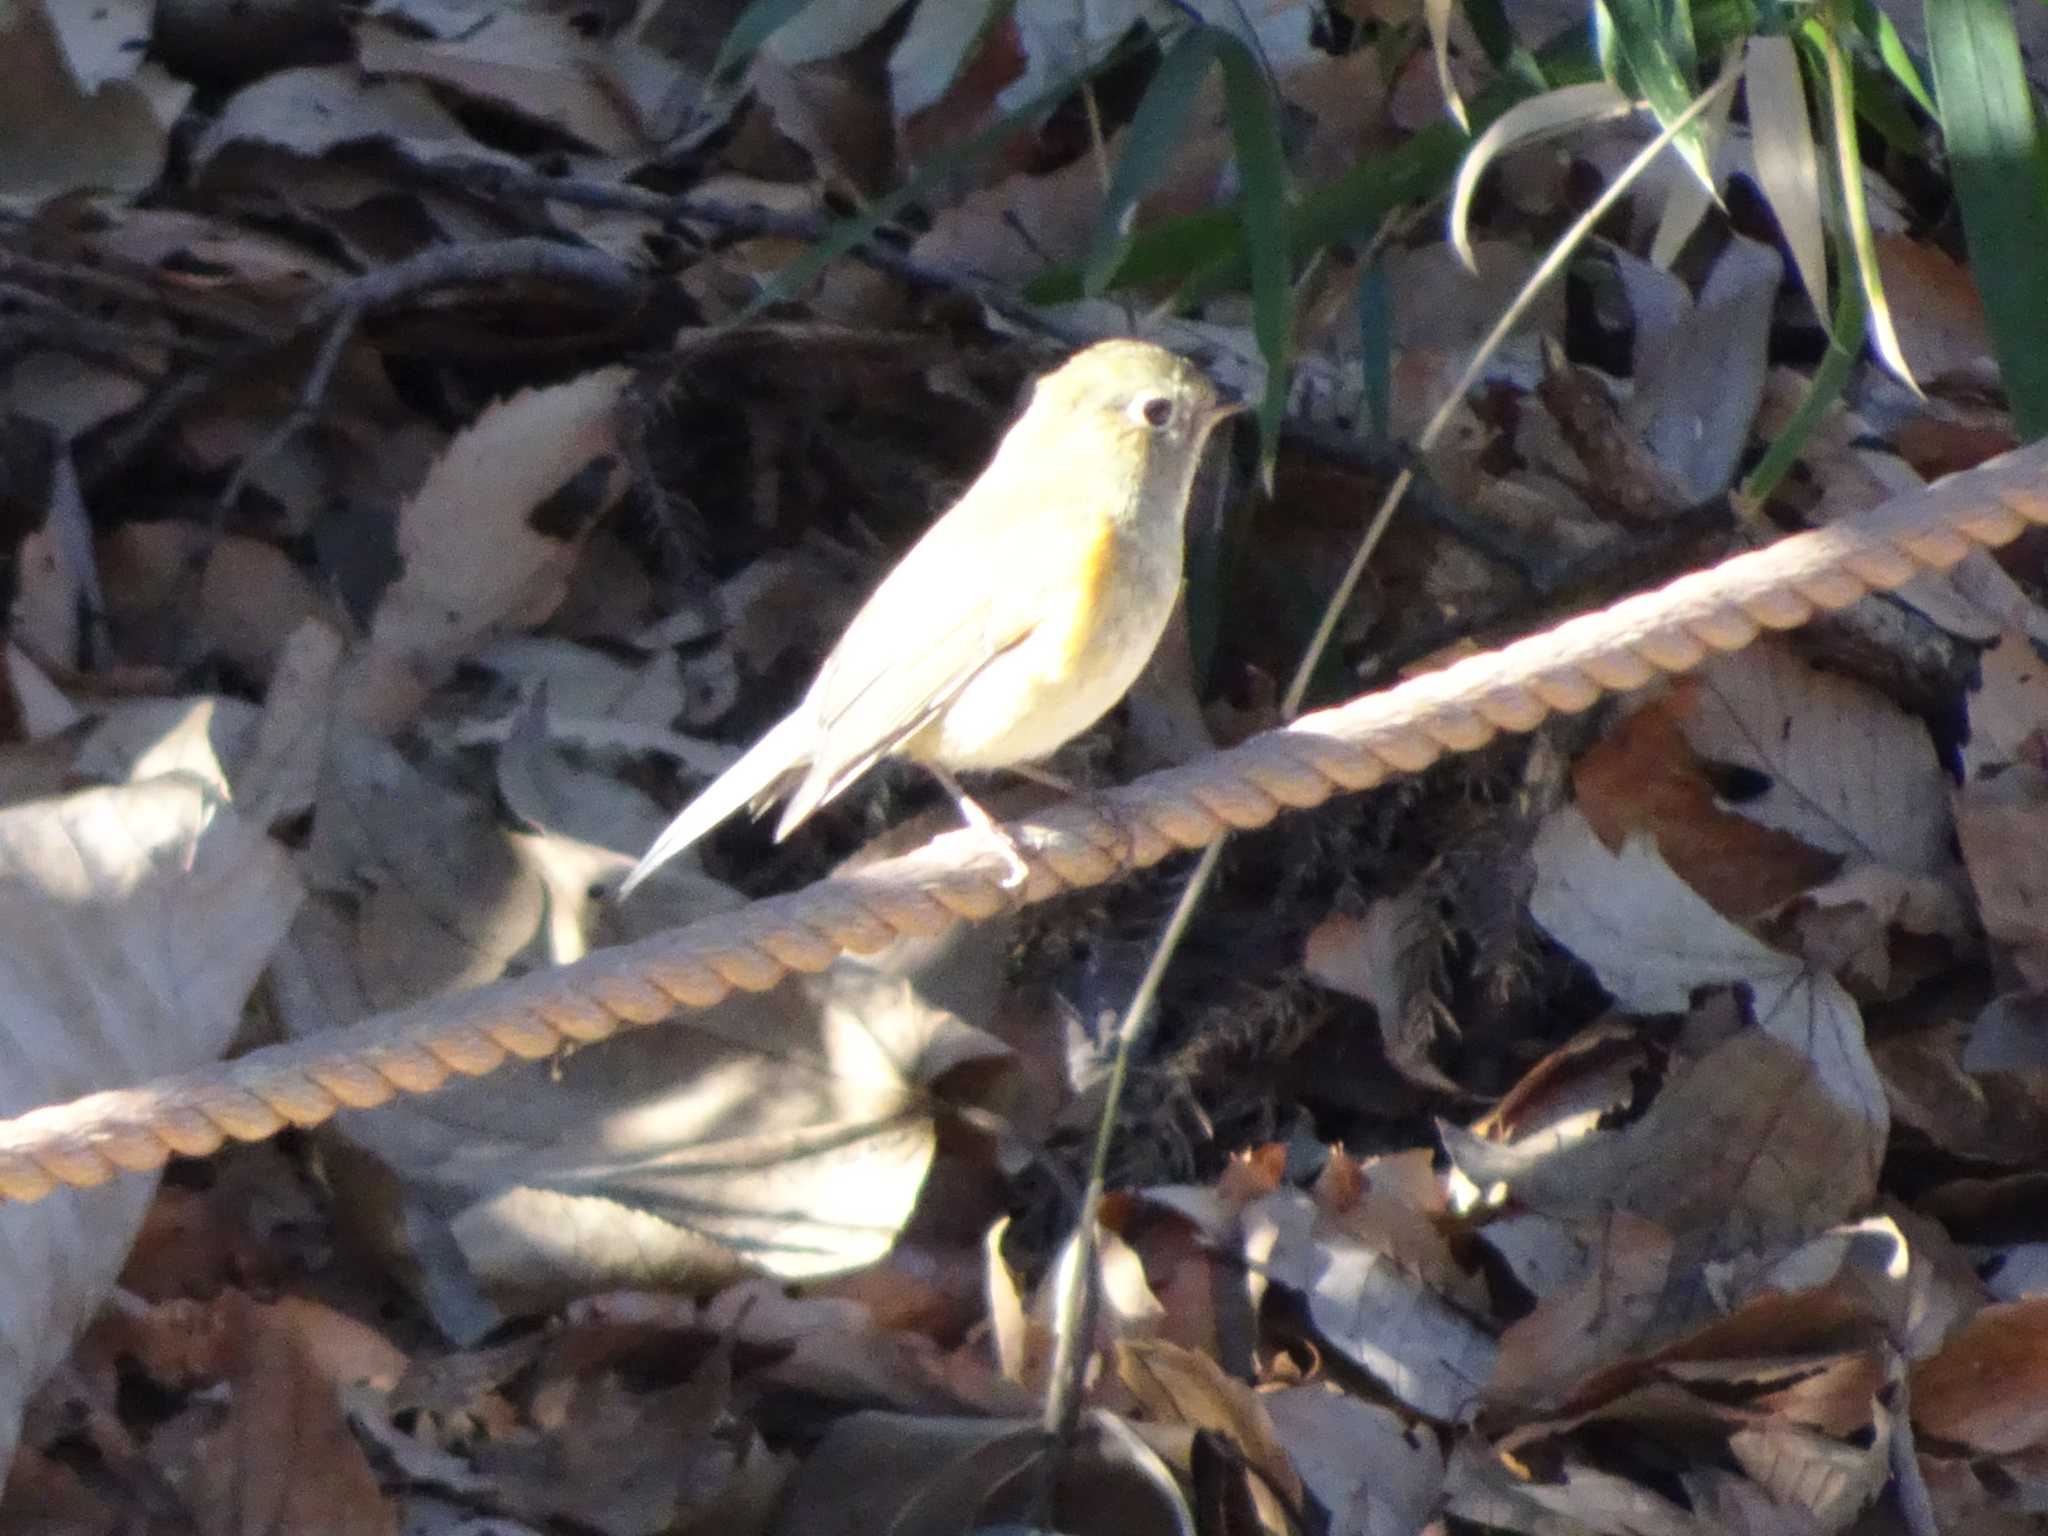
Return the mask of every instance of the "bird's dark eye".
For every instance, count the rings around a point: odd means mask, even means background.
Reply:
[[[1152,396],[1143,399],[1139,404],[1139,413],[1148,425],[1156,429],[1163,429],[1169,425],[1174,416],[1174,405],[1171,398],[1164,396]]]

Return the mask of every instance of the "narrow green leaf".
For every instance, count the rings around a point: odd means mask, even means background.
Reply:
[[[1243,194],[1240,205],[1245,254],[1249,265],[1254,332],[1268,369],[1266,392],[1258,408],[1263,462],[1269,475],[1287,395],[1293,300],[1290,178],[1281,141],[1277,104],[1257,58],[1240,39],[1217,30],[1213,35],[1223,73],[1226,106]]]
[[[1763,29],[1762,9],[1751,0],[1695,0],[1692,18],[1692,29],[1701,56],[1710,59],[1719,58],[1743,46]]]
[[[1888,370],[1917,394],[1919,390],[1896,333],[1881,276],[1866,200],[1863,169],[1857,140],[1853,74],[1838,38],[1845,7],[1840,0],[1829,0],[1816,22],[1815,34],[1825,62],[1828,111],[1826,118],[1842,206],[1843,232],[1855,261],[1855,280],[1861,284],[1867,311],[1867,329],[1871,345]]]
[[[1391,289],[1382,255],[1378,252],[1360,265],[1356,302],[1361,348],[1364,390],[1359,428],[1361,437],[1380,442],[1392,441],[1392,395],[1393,329]]]
[[[1652,263],[1668,269],[1708,213],[1719,202],[1717,186],[1703,186],[1693,178],[1681,178],[1668,189],[1648,255]],[[1717,87],[1725,83],[1732,88],[1713,90],[1711,105],[1696,120],[1710,165],[1726,133],[1733,102],[1732,82],[1744,77],[1744,56],[1740,52],[1729,56],[1717,80]]]
[[[814,0],[752,0],[727,32],[709,73],[709,81],[724,83],[745,68],[769,37],[811,4]]]
[[[1470,140],[1452,122],[1433,122],[1387,154],[1364,157],[1343,177],[1307,192],[1299,201],[1292,221],[1297,263],[1337,242],[1369,240],[1392,210],[1442,197]],[[1246,275],[1236,209],[1211,209],[1142,231],[1132,238],[1110,285],[1155,287],[1200,276],[1185,297],[1193,300],[1244,284]],[[1585,38],[1577,32],[1544,49],[1534,78],[1520,72],[1504,75],[1470,104],[1474,128],[1483,130],[1514,104],[1552,85],[1586,84],[1599,76]],[[1024,291],[1028,302],[1046,305],[1068,302],[1083,296],[1079,266],[1063,266],[1035,278]]]
[[[912,180],[836,223],[801,256],[773,274],[733,323],[748,319],[798,293],[834,261],[863,244],[902,211],[994,149],[1073,91],[1080,81],[1127,58],[1136,44],[1126,39],[1080,75],[1058,81],[970,137],[933,155]]]
[[[1102,294],[1115,274],[1129,244],[1127,222],[1133,209],[1184,146],[1183,134],[1202,80],[1217,58],[1219,32],[1206,26],[1192,26],[1165,54],[1125,134],[1123,152],[1114,170],[1082,277],[1083,291],[1090,297]]]
[[[1598,0],[1598,9],[1606,16],[1614,57],[1620,66],[1615,83],[1646,98],[1661,124],[1667,126],[1681,117],[1698,94],[1692,71],[1683,66],[1694,55],[1690,31],[1668,26],[1656,0]],[[1696,124],[1675,142],[1680,155],[1710,196],[1716,195],[1703,133]]]
[[[2048,271],[2042,260],[2048,249],[2048,163],[2010,7],[2005,0],[1927,0],[1928,41],[1940,114],[1973,273],[1989,319],[1994,350],[2019,434],[2030,441],[2048,433]]]
[[[1732,499],[1745,517],[1755,517],[1797,460],[1831,405],[1839,398],[1861,349],[1866,314],[1864,290],[1855,282],[1841,282],[1831,323],[1832,339],[1801,402],[1786,425]]]
[[[1906,108],[1908,97],[1895,76],[1866,62],[1859,51],[1854,61],[1855,95],[1859,120],[1874,131],[1894,150],[1909,161],[1924,161],[1929,155],[1928,137],[1923,127]]]
[[[1467,22],[1491,64],[1500,69],[1516,67],[1518,58],[1523,65],[1534,65],[1533,57],[1519,39],[1501,0],[1467,0],[1464,10]]]
[[[1891,19],[1871,0],[1857,0],[1855,15],[1857,28],[1873,45],[1878,55],[1893,78],[1928,116],[1938,119],[1939,114],[1934,101],[1919,72],[1917,65]]]
[[[1469,117],[1451,67],[1450,50],[1450,26],[1454,0],[1424,0],[1423,17],[1429,34],[1440,91],[1455,121],[1466,131],[1470,131]]]

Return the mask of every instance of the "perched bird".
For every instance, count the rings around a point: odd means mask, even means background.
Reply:
[[[678,814],[627,878],[621,896],[736,810],[787,800],[775,833],[778,841],[887,755],[915,761],[940,779],[973,826],[996,825],[953,778],[958,771],[1018,767],[1043,759],[1105,715],[1139,676],[1166,626],[1182,582],[1184,522],[1192,485],[1209,433],[1239,408],[1190,363],[1147,341],[1116,339],[1092,345],[1040,380],[985,470],[897,564],[851,621],[799,706]],[[1004,838],[1011,885],[1024,878],[1022,859]]]

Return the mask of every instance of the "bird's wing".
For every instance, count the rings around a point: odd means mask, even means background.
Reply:
[[[619,898],[627,896],[656,869],[683,851],[743,806],[769,800],[807,767],[806,752],[812,735],[808,721],[801,711],[784,719],[683,809],[650,847],[620,887]]]
[[[1110,555],[1111,520],[1073,516],[1073,508],[1053,509],[1041,498],[1073,490],[1071,480],[1048,465],[1023,484],[1011,475],[1000,503],[975,487],[908,553],[857,615],[822,670],[808,700],[818,731],[808,773],[786,806],[778,834],[786,833],[936,716],[996,658],[1025,642],[1075,585],[1093,585],[1093,571]]]

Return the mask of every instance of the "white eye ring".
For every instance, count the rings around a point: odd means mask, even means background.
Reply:
[[[1175,402],[1170,396],[1155,394],[1136,397],[1130,404],[1129,414],[1134,423],[1156,430],[1163,430],[1171,424],[1175,416]]]

